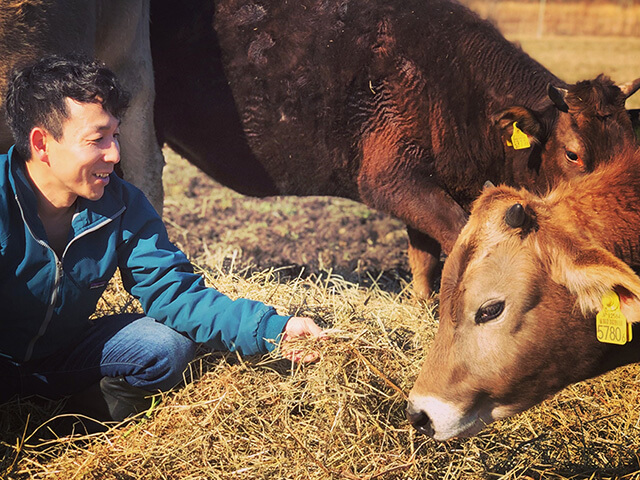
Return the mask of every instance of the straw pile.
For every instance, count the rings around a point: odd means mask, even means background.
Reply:
[[[405,400],[437,328],[436,305],[419,305],[410,297],[408,285],[400,278],[390,284],[367,272],[368,282],[352,283],[328,270],[286,278],[283,270],[252,269],[236,248],[231,250],[203,235],[195,235],[178,211],[202,211],[204,216],[211,215],[197,202],[216,204],[204,191],[193,197],[184,197],[179,186],[200,173],[166,150],[168,164],[164,179],[168,183],[166,216],[172,238],[188,250],[207,282],[232,297],[250,297],[276,306],[281,313],[310,316],[330,332],[328,340],[300,346],[321,351],[320,362],[299,367],[277,356],[242,358],[230,353],[203,352],[191,366],[186,387],[167,394],[146,420],[115,427],[106,432],[82,437],[55,437],[50,431],[63,404],[34,398],[0,405],[0,478],[15,480],[38,479],[182,479],[296,479],[519,479],[625,479],[640,478],[640,369],[636,366],[620,369],[605,376],[570,387],[539,406],[509,420],[490,425],[476,438],[437,443],[414,432],[405,419]],[[97,316],[140,308],[115,280],[99,304]]]
[[[404,419],[405,398],[437,326],[432,309],[415,304],[406,293],[388,293],[374,286],[365,289],[330,274],[285,282],[278,280],[278,271],[268,271],[245,277],[219,268],[203,272],[210,283],[232,296],[246,296],[277,305],[281,312],[311,316],[331,331],[329,340],[300,347],[320,349],[323,358],[316,364],[297,366],[274,356],[242,359],[232,354],[206,353],[194,362],[188,376],[196,377],[182,389],[168,394],[147,420],[114,428],[103,434],[38,442],[59,405],[36,400],[0,406],[2,437],[0,470],[6,479],[339,479],[576,478],[635,478],[640,475],[638,456],[640,449],[638,367],[623,368],[606,376],[568,388],[546,403],[510,420],[489,426],[478,438],[438,443],[415,434]],[[100,306],[105,311],[136,308],[115,282]]]

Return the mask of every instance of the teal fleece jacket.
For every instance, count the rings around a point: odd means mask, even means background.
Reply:
[[[245,355],[264,353],[274,348],[274,343],[290,317],[278,316],[274,309],[259,302],[246,299],[233,300],[204,284],[202,277],[194,273],[191,264],[183,253],[170,242],[162,220],[140,190],[113,174],[102,198],[96,201],[79,198],[67,245],[60,259],[48,244],[45,231],[37,213],[35,194],[27,177],[23,162],[12,146],[7,155],[0,155],[0,306],[0,354],[19,362],[44,358],[72,345],[90,327],[89,316],[94,313],[98,301],[118,267],[124,286],[141,304],[145,314],[186,335],[196,342],[206,344],[214,349],[237,351]]]

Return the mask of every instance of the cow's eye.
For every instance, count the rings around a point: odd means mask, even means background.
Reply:
[[[580,156],[576,153],[572,151],[566,150],[565,153],[567,160],[572,163],[582,166],[583,162]]]
[[[505,302],[503,301],[497,301],[484,305],[478,309],[475,316],[475,320],[476,324],[483,324],[490,321],[495,319],[501,315],[504,310]]]

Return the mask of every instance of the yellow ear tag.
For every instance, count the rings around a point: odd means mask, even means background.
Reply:
[[[517,122],[514,122],[513,127],[513,132],[511,137],[511,141],[512,145],[515,150],[524,149],[530,148],[531,145],[528,136],[521,130],[517,126]]]
[[[620,300],[617,293],[610,291],[603,296],[602,301],[602,310],[596,314],[596,320],[597,338],[600,342],[623,345],[632,340],[632,333],[631,326],[620,309]]]

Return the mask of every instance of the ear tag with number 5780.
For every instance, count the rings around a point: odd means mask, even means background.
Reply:
[[[623,345],[632,340],[632,333],[631,324],[627,322],[626,318],[620,309],[620,299],[617,293],[610,291],[603,296],[602,301],[602,310],[596,314],[596,320],[597,338],[600,342]]]

